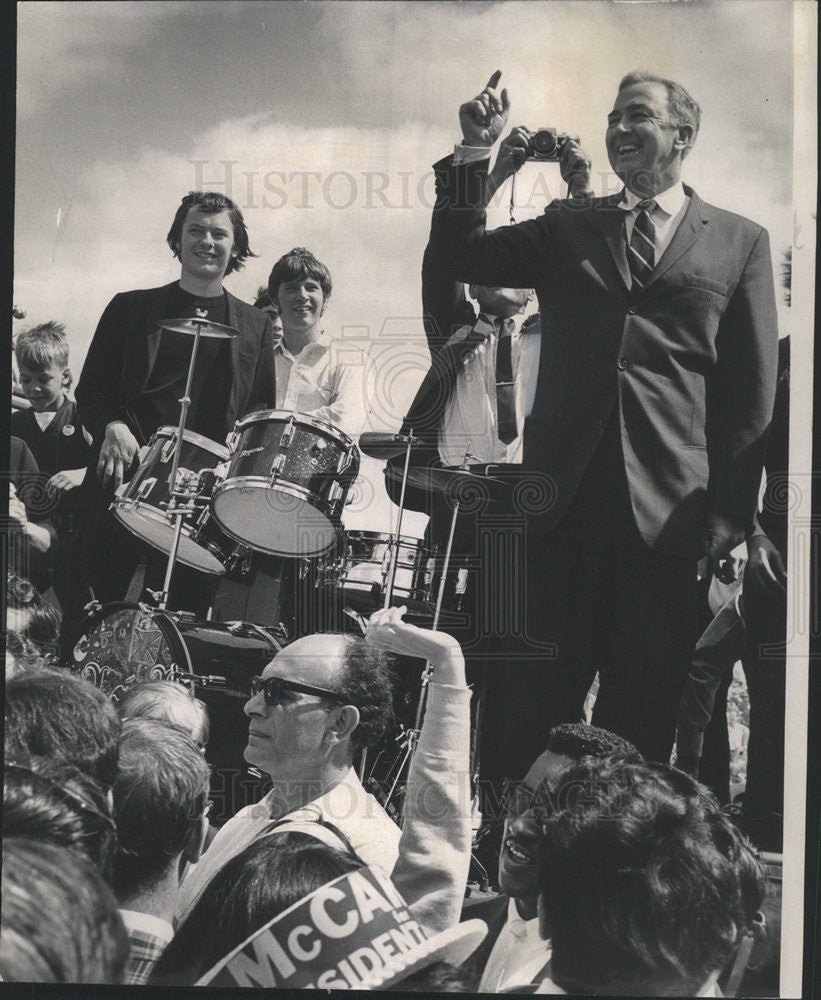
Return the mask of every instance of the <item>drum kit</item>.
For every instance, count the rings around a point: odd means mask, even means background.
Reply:
[[[153,594],[156,604],[94,604],[67,648],[67,664],[116,700],[133,684],[150,678],[184,681],[210,705],[214,735],[208,757],[213,766],[241,769],[245,730],[242,708],[249,695],[249,682],[294,636],[275,614],[265,625],[246,621],[197,621],[191,612],[167,610],[174,566],[182,565],[219,578],[255,553],[315,564],[314,585],[334,594],[345,606],[346,616],[364,628],[366,617],[379,607],[407,605],[407,619],[434,629],[459,620],[466,570],[451,566],[452,544],[462,495],[504,496],[510,485],[483,470],[480,475],[466,463],[457,469],[411,466],[411,459],[423,442],[412,434],[365,432],[357,443],[332,424],[304,413],[281,410],[254,411],[238,421],[224,446],[186,428],[190,395],[200,339],[237,337],[236,329],[198,317],[160,321],[159,327],[194,337],[178,427],[162,426],[153,436],[132,479],[119,490],[111,509],[127,530],[168,557],[162,591]],[[382,461],[404,458],[402,473],[389,472],[400,484],[399,509],[394,532],[343,531],[342,514],[359,469],[359,452]],[[448,495],[453,508],[450,535],[443,555],[401,532],[407,485]],[[423,674],[414,728],[408,731],[394,785],[412,757],[422,718],[431,670],[428,664]]]

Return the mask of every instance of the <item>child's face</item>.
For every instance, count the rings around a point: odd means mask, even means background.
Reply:
[[[18,365],[21,387],[25,396],[30,402],[35,412],[46,412],[56,410],[62,401],[64,389],[68,387],[70,377],[68,370],[60,367],[56,363],[52,363],[49,367],[39,370],[30,369],[22,365]]]

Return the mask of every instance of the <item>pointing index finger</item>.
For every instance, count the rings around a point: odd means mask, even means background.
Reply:
[[[485,89],[494,89],[497,87],[499,80],[501,76],[501,70],[496,70],[489,79]]]

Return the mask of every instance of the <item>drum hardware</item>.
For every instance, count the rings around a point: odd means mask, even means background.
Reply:
[[[407,446],[413,448],[417,446],[423,447],[422,439],[414,437],[412,430],[408,435],[379,432],[363,432],[359,438],[359,448],[364,454],[375,459],[386,461],[398,457],[405,451]]]
[[[178,682],[189,684],[194,694],[197,686],[206,687],[227,687],[227,678],[222,675],[201,675],[194,673],[180,672],[176,672],[173,679]]]
[[[405,436],[405,457],[398,513],[394,537],[395,541],[391,555],[391,561],[385,588],[385,594],[383,607],[388,609],[392,600],[402,523],[404,513],[405,497],[411,454],[413,446],[420,439],[414,438],[413,429],[410,429],[409,434]],[[372,445],[371,440],[367,444]],[[397,454],[402,454],[400,450]]]

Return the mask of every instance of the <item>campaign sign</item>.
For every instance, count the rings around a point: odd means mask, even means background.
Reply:
[[[386,875],[379,868],[362,868],[330,882],[292,906],[268,923],[206,973],[197,984],[210,986],[341,989],[356,989],[381,970],[402,963],[401,959],[428,941],[428,935],[411,916],[404,901]]]

